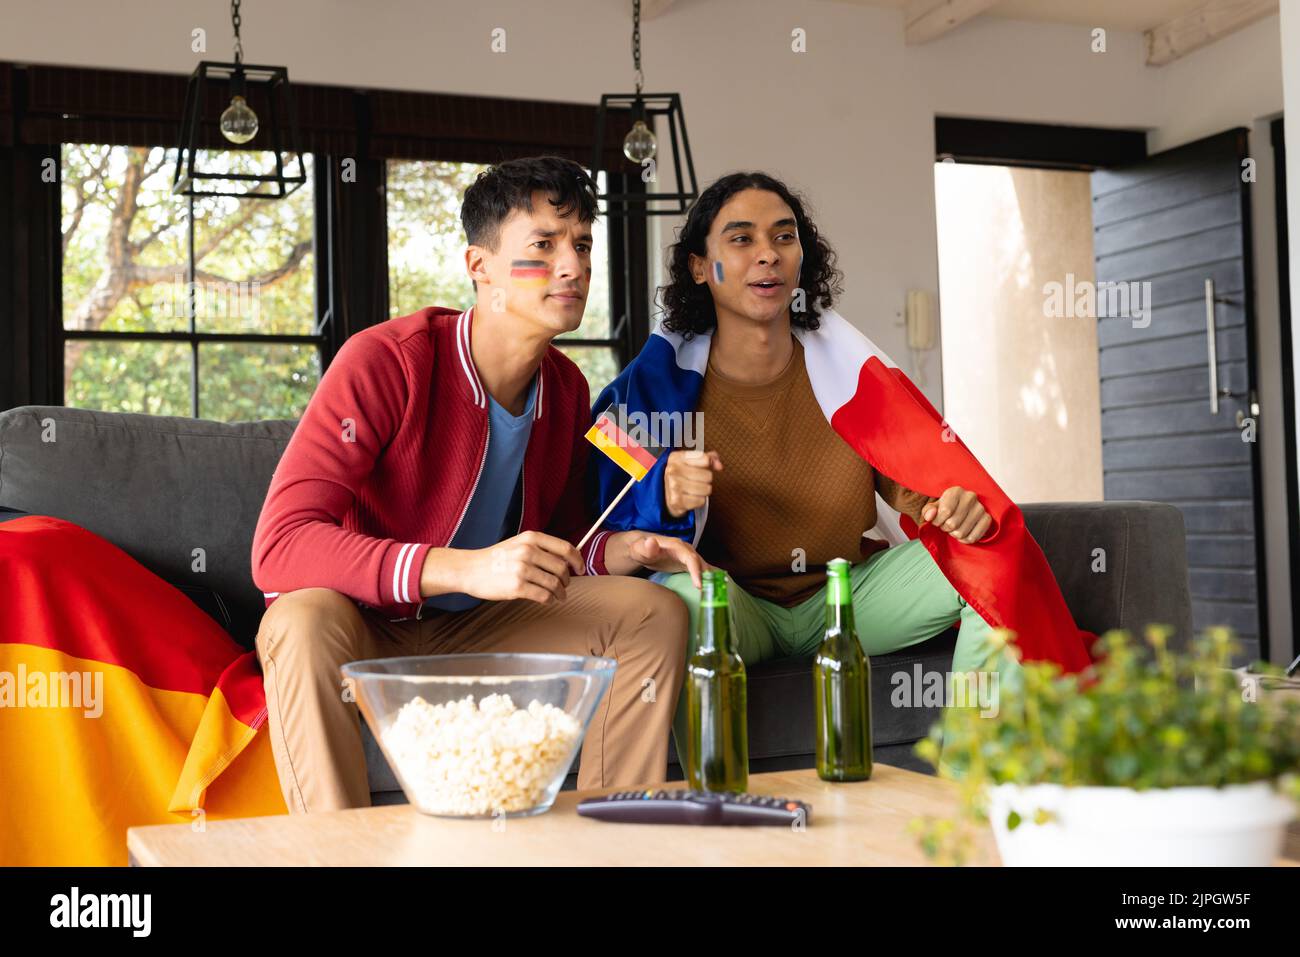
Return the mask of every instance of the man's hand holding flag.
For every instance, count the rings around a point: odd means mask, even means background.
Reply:
[[[648,474],[665,450],[621,429],[617,421],[615,406],[611,405],[598,416],[585,437],[629,476],[627,483],[579,542],[578,549],[582,548],[631,488]],[[675,537],[650,533],[627,532],[617,544],[626,547],[627,558],[635,564],[658,571],[688,571],[697,587],[701,585],[701,571],[707,567],[693,547]],[[607,554],[606,565],[613,557]],[[613,547],[615,543],[611,541],[606,547]]]

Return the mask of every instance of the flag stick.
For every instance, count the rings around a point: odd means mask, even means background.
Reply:
[[[615,507],[635,483],[637,481],[635,477],[630,477],[627,483],[617,496],[599,517],[578,544],[577,548],[581,550],[586,543],[601,525]]]

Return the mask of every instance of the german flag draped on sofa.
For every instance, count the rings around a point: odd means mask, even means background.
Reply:
[[[27,516],[0,523],[0,865],[126,865],[126,828],[138,825],[190,822],[197,830],[211,820],[285,813],[267,735],[264,690],[255,652],[246,652],[188,598],[112,544],[75,524],[46,516]]]

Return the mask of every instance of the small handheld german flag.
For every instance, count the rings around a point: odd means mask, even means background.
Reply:
[[[587,433],[585,437],[636,481],[640,481],[656,463],[661,450],[648,448],[619,427],[615,418],[613,404],[599,415]]]
[[[629,481],[601,515],[580,542],[578,548],[582,547],[633,485],[645,477],[664,450],[641,442],[620,427],[616,421],[615,406],[611,405],[599,415],[584,437],[630,476]]]

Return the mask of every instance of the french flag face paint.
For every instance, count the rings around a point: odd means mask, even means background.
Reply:
[[[519,286],[534,287],[544,287],[548,281],[549,270],[545,261],[520,259],[522,260],[512,260],[510,276],[512,283]]]
[[[713,263],[713,269],[714,279],[717,284],[722,284],[724,280],[723,264],[719,261],[715,260]]]

